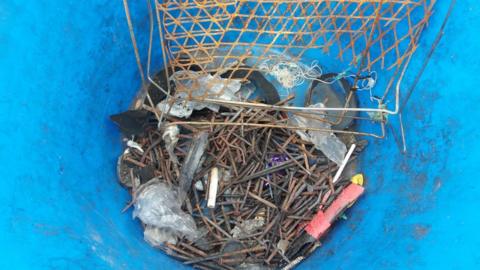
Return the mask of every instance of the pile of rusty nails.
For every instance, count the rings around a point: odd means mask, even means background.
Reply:
[[[152,110],[128,111],[130,119],[136,120],[138,131],[130,135],[126,152],[119,158],[118,171],[120,182],[132,193],[132,200],[124,210],[135,204],[138,190],[152,179],[157,179],[173,187],[178,187],[182,167],[190,148],[200,132],[208,132],[208,142],[199,167],[195,172],[186,190],[187,194],[181,209],[192,217],[198,230],[206,232],[200,241],[193,241],[181,236],[174,242],[166,242],[158,247],[171,256],[198,269],[290,269],[310,254],[320,245],[319,241],[329,228],[333,221],[363,193],[363,187],[354,183],[339,173],[339,166],[329,160],[309,142],[302,140],[295,130],[273,127],[288,120],[287,113],[257,109],[234,109],[223,108],[220,112],[200,111],[186,121],[167,115],[160,128],[151,120]],[[353,162],[366,145],[365,141],[356,141],[354,137],[347,144],[352,151],[345,164]],[[164,133],[170,127],[178,128],[177,144],[169,150]],[[204,125],[190,125],[189,121],[204,122]],[[226,125],[208,125],[221,122]]]

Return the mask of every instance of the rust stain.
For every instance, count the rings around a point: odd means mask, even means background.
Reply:
[[[427,236],[431,229],[431,225],[417,224],[415,224],[413,228],[413,237],[417,240],[421,240]]]

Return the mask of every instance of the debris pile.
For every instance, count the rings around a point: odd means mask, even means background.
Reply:
[[[126,138],[126,149],[119,159],[117,170],[120,182],[133,196],[125,210],[133,206],[133,216],[140,219],[144,227],[144,238],[151,245],[162,250],[186,264],[201,269],[275,269],[281,267],[290,269],[319,246],[319,241],[333,223],[363,192],[363,181],[351,180],[355,161],[366,145],[366,141],[358,141],[353,134],[335,136],[325,116],[319,113],[283,112],[277,110],[228,106],[192,101],[181,95],[179,79],[172,78],[172,86],[178,92],[151,105],[146,98],[143,107],[112,116],[112,120],[118,124]],[[199,76],[196,82],[181,82],[182,86],[197,87],[199,95],[204,96],[226,89],[220,98],[227,100],[242,100],[250,96],[244,82],[208,76]],[[257,85],[253,82],[248,86],[251,92],[263,91]],[[276,97],[275,105],[282,106],[291,99],[279,101]],[[319,102],[310,106],[321,107],[326,105]],[[162,121],[158,122],[159,113]]]

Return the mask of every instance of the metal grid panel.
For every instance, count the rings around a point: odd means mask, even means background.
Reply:
[[[227,70],[244,70],[244,80],[254,71],[262,71],[261,63],[284,54],[292,61],[321,58],[325,63],[340,62],[347,66],[348,72],[357,74],[354,85],[362,72],[385,70],[384,79],[388,82],[383,94],[377,95],[374,101],[370,93],[370,101],[357,108],[351,108],[347,106],[353,95],[351,90],[344,107],[335,108],[330,107],[320,108],[296,107],[284,103],[278,106],[246,101],[236,102],[228,102],[208,96],[192,95],[192,90],[187,87],[182,87],[180,80],[176,82],[176,92],[188,92],[188,99],[236,107],[247,107],[263,110],[281,110],[299,114],[321,115],[328,111],[341,112],[340,119],[348,112],[370,112],[379,116],[373,121],[379,124],[381,134],[374,132],[357,132],[333,130],[337,133],[353,133],[383,138],[388,114],[397,114],[400,110],[400,86],[412,56],[418,45],[419,37],[429,21],[436,0],[307,0],[303,1],[283,0],[170,0],[166,1],[154,0],[162,54],[168,77],[175,70],[195,70],[195,76],[202,74],[221,75]],[[170,89],[163,89],[150,76],[150,68],[154,19],[149,0],[147,0],[150,17],[150,42],[148,54],[147,74],[149,81],[160,90],[170,96]],[[127,0],[124,0],[127,18],[140,72],[143,77],[143,71],[129,14]],[[151,101],[143,106],[155,113],[161,121],[162,113],[154,109]],[[354,117],[359,121],[372,121],[371,117],[364,114]],[[184,79],[192,74],[187,72],[176,78]],[[385,106],[389,102],[396,107]]]
[[[400,68],[416,49],[419,35],[428,21],[435,1],[421,0],[329,0],[291,1],[257,0],[210,0],[204,1],[190,0],[182,1],[174,0],[156,4],[160,15],[160,22],[164,37],[163,51],[168,55],[171,66],[187,69],[193,65],[199,67],[205,72],[214,73],[248,61],[253,71],[258,69],[258,63],[271,57],[270,52],[274,50],[289,54],[294,59],[299,59],[309,50],[318,50],[336,57],[342,61],[347,61],[359,71],[370,70],[376,64],[385,69]],[[261,48],[262,53],[253,53],[254,48]],[[215,61],[215,65],[210,64]]]

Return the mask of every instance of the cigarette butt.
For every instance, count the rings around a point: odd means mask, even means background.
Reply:
[[[336,183],[339,179],[342,173],[345,168],[345,167],[349,160],[356,146],[355,144],[352,144],[342,163],[340,167],[336,173],[335,177],[334,175],[333,183]]]
[[[216,198],[218,186],[219,176],[219,171],[217,167],[213,167],[211,171],[209,182],[209,187],[207,205],[208,208],[214,208],[216,203]]]

